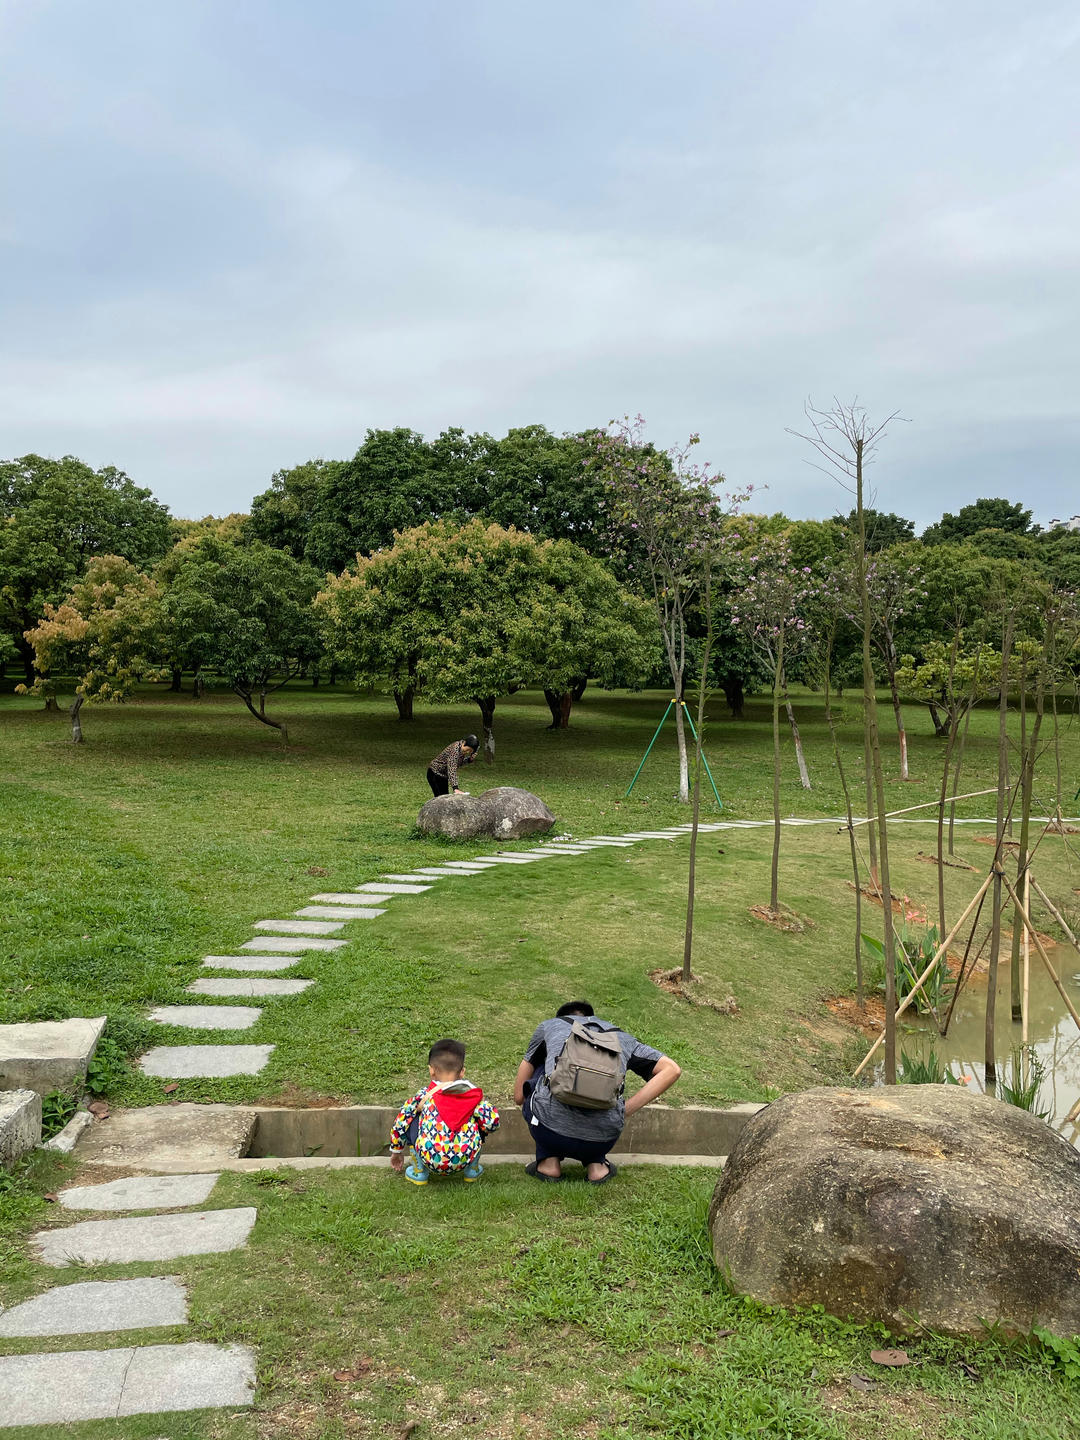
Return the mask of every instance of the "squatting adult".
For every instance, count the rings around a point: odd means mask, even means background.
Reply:
[[[626,1118],[669,1089],[681,1076],[681,1067],[666,1055],[597,1015],[587,1001],[571,1001],[559,1008],[555,1017],[542,1022],[533,1033],[515,1079],[515,1103],[520,1104],[535,1146],[536,1158],[525,1170],[541,1182],[561,1181],[563,1160],[578,1160],[585,1168],[588,1182],[599,1185],[614,1177],[617,1168],[606,1155],[622,1134]],[[581,1031],[575,1032],[575,1021],[599,1037],[599,1044],[606,1043],[613,1062],[607,1080],[601,1077],[585,1107],[556,1098],[557,1093],[578,1101],[564,1071],[556,1075],[556,1069],[573,1036],[573,1045],[582,1045]],[[623,1086],[627,1069],[646,1081],[629,1099],[624,1097]],[[607,1097],[613,1102],[605,1108],[597,1108]]]
[[[460,740],[453,742],[431,761],[427,771],[427,780],[435,797],[452,793],[469,794],[458,787],[458,769],[473,762],[478,750],[479,741],[475,734],[469,734]]]

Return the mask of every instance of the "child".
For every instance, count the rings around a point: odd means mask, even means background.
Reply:
[[[483,1142],[499,1125],[498,1112],[483,1098],[483,1091],[464,1079],[465,1046],[459,1041],[448,1038],[436,1041],[427,1055],[430,1083],[409,1100],[400,1111],[391,1129],[391,1167],[400,1173],[404,1166],[404,1151],[407,1145],[413,1149],[413,1163],[404,1169],[407,1180],[417,1185],[427,1184],[430,1173],[447,1174],[460,1170],[466,1183],[478,1180],[483,1172],[479,1159]]]

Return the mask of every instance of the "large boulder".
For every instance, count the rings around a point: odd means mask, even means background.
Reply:
[[[434,797],[423,805],[418,815],[417,826],[422,833],[456,839],[469,839],[483,836],[506,840],[547,832],[555,825],[555,817],[540,798],[525,790],[512,787],[495,787],[477,795],[450,795]]]
[[[953,1086],[922,1085],[863,1091],[819,1087],[775,1101],[745,1124],[715,1191],[709,1217],[715,1261],[737,1290],[763,1302],[794,1306],[820,1305],[838,1317],[882,1322],[897,1333],[920,1324],[954,1334],[979,1334],[995,1322],[1008,1332],[1026,1332],[1036,1323],[1064,1336],[1080,1333],[1080,1154],[1043,1122],[1021,1110]]]

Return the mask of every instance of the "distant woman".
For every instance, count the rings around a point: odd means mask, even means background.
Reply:
[[[453,742],[431,761],[427,771],[427,780],[435,797],[450,793],[461,794],[470,793],[459,789],[457,781],[459,767],[472,763],[478,750],[478,737],[474,734],[469,734],[461,740]]]

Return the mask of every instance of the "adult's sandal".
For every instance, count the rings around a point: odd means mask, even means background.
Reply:
[[[550,1183],[560,1183],[563,1177],[548,1175],[538,1170],[538,1162],[534,1161],[528,1164],[525,1168],[525,1173],[534,1178],[540,1181]]]
[[[607,1173],[600,1179],[587,1181],[593,1185],[601,1185],[606,1183],[613,1178],[618,1172],[618,1167],[608,1159],[603,1162],[607,1167]]]

